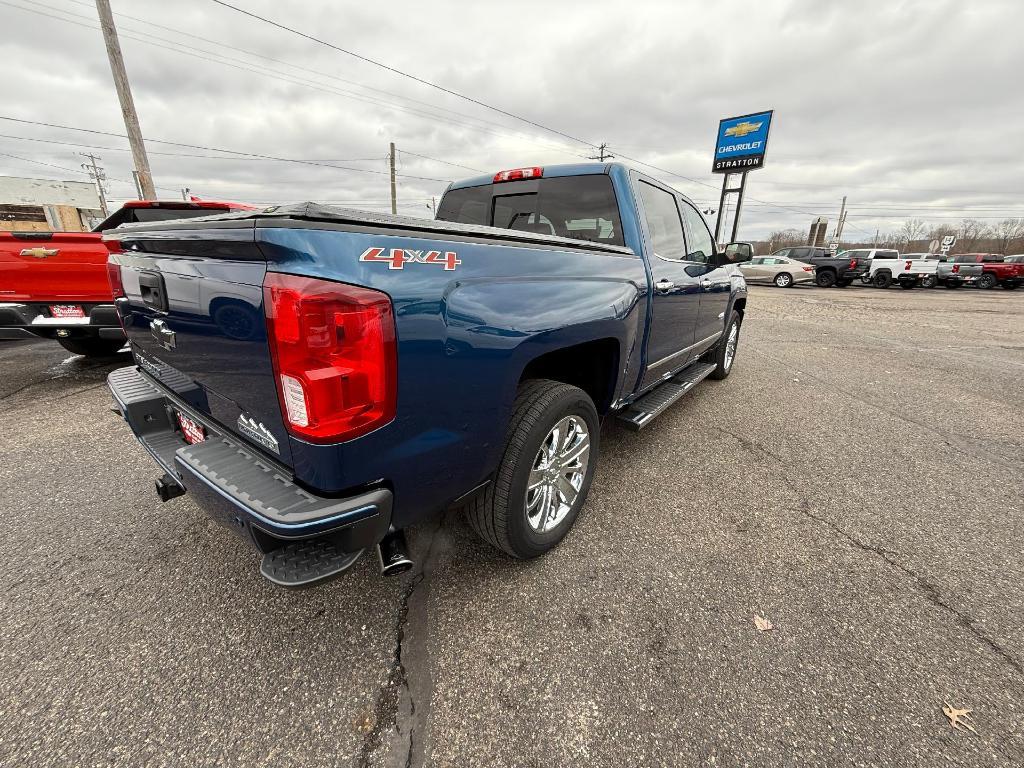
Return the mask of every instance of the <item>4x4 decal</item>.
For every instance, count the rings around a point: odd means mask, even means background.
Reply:
[[[403,269],[405,264],[414,263],[443,265],[444,271],[453,271],[461,262],[455,251],[417,250],[393,248],[389,250],[381,247],[372,247],[367,249],[360,255],[359,260],[365,262],[381,262],[388,263],[390,271]]]

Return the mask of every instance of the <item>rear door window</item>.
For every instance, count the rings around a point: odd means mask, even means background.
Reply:
[[[812,249],[806,247],[804,248],[796,248],[792,249],[789,255],[790,258],[799,261],[809,258],[812,254]]]
[[[656,255],[664,259],[673,260],[683,260],[686,256],[686,249],[681,218],[674,195],[662,189],[641,181],[638,186],[643,205],[645,217],[651,237],[651,248]]]
[[[714,241],[707,225],[700,213],[690,204],[683,200],[680,205],[688,232],[688,251],[686,260],[698,263],[708,263],[715,251]]]

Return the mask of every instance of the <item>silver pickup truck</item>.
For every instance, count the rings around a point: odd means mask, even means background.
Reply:
[[[983,275],[983,266],[979,264],[953,263],[952,258],[945,254],[921,253],[923,254],[906,254],[907,258],[924,259],[938,262],[936,266],[936,283],[950,289],[955,289],[965,285],[972,285]]]

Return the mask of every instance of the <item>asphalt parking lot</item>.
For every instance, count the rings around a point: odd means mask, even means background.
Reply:
[[[286,592],[259,578],[256,555],[184,498],[160,505],[153,492],[154,466],[110,408],[103,377],[128,356],[104,365],[72,357],[51,342],[0,345],[0,575],[4,592],[0,622],[0,765],[429,765],[444,766],[849,765],[1021,765],[1024,761],[1024,397],[1024,292],[838,290],[753,288],[736,367],[725,382],[706,382],[640,434],[605,428],[600,466],[587,508],[563,546],[539,562],[515,563],[479,542],[458,516],[450,513],[411,532],[417,572],[389,581],[378,576],[374,557],[365,557],[344,578],[312,591]],[[953,730],[942,713],[943,703],[973,710],[975,733]],[[754,615],[767,618],[775,629],[758,632]]]

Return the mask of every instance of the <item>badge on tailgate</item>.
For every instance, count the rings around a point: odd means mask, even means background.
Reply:
[[[170,329],[165,321],[161,319],[153,319],[150,325],[151,334],[156,341],[164,348],[168,350],[173,350],[176,346],[176,337],[175,332]]]
[[[257,421],[251,417],[247,417],[243,414],[240,414],[237,421],[237,427],[238,431],[251,439],[258,444],[280,455],[279,445],[276,439],[263,423]]]

